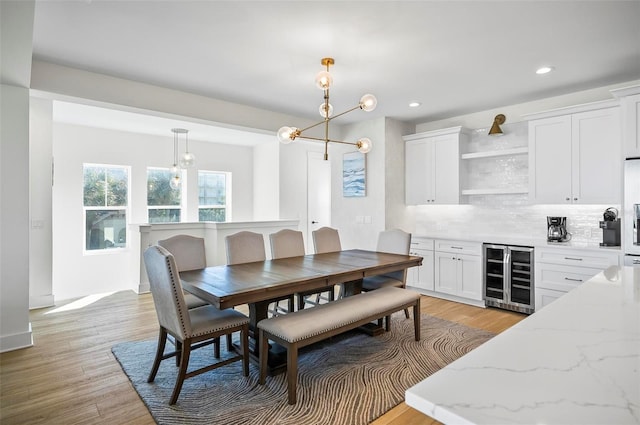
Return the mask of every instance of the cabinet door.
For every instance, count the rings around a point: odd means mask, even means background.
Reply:
[[[434,140],[434,163],[433,167],[435,180],[434,189],[435,194],[434,199],[437,204],[459,204],[460,198],[459,157],[459,140],[458,135],[449,135],[439,137]]]
[[[536,288],[535,299],[535,311],[538,311],[547,305],[561,297],[566,292],[552,290],[548,289],[540,289]]]
[[[458,271],[459,295],[466,298],[476,300],[483,300],[482,287],[482,271],[481,256],[466,255],[458,255]]]
[[[640,157],[640,94],[627,96],[622,99],[623,127],[624,152],[626,158],[636,157]]]
[[[435,291],[453,295],[458,295],[457,272],[458,266],[458,262],[457,258],[454,254],[448,253],[435,252],[435,278],[434,285]]]
[[[546,204],[556,204],[571,203],[571,116],[562,116],[529,121],[529,198],[531,203]]]
[[[416,279],[411,286],[408,282],[407,285],[426,290],[433,291],[434,289],[434,251],[415,250],[414,254],[423,257],[423,261],[422,266],[413,268],[408,270],[416,269]]]
[[[587,204],[620,204],[622,197],[621,189],[622,173],[622,164],[619,111],[617,107],[585,112],[572,115],[572,165],[572,202]]]
[[[434,174],[433,163],[433,144],[431,139],[424,139],[422,140],[408,141],[405,145],[405,203],[408,205],[418,205],[430,203],[434,197],[433,190],[433,178]]]

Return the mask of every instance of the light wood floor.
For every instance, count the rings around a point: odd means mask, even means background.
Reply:
[[[36,310],[30,313],[35,345],[26,349],[0,354],[0,421],[3,425],[18,424],[155,424],[151,416],[110,351],[112,345],[124,341],[153,339],[157,337],[157,320],[150,294],[140,295],[127,291],[103,297],[86,306],[77,306],[77,302],[51,308]],[[448,320],[498,333],[508,328],[526,316],[515,313],[492,309],[482,309],[424,296],[422,304],[422,312]],[[438,423],[402,403],[374,422],[375,425],[424,425]]]

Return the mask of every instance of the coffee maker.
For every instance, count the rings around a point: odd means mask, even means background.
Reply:
[[[567,240],[568,234],[566,228],[566,217],[559,217],[547,216],[547,223],[548,227],[547,240],[549,242],[563,242]]]
[[[612,207],[606,209],[603,215],[603,221],[599,221],[599,226],[603,231],[603,242],[600,243],[600,246],[621,246],[621,241],[620,220],[618,217],[618,210]]]

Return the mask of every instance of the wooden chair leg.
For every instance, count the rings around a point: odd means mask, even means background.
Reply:
[[[298,310],[300,310],[304,309],[305,303],[305,299],[304,295],[300,294],[298,294]]]
[[[176,356],[175,360],[176,366],[177,367],[180,365],[182,348],[182,344],[180,341],[176,340],[175,341]]]
[[[421,335],[420,336],[421,331],[420,324],[420,299],[418,299],[416,303],[413,307],[414,321],[414,327],[415,339],[416,341],[420,341]]]
[[[408,320],[410,317],[409,309],[407,308],[404,309],[405,315],[405,316]]]
[[[179,395],[181,391],[186,374],[190,356],[191,348],[191,341],[188,339],[182,343],[181,358],[180,366],[178,374],[172,395],[169,404],[172,405],[176,403]]]
[[[265,383],[267,371],[268,350],[269,348],[268,339],[263,330],[261,328],[259,331],[259,338],[260,342],[259,351],[259,384],[263,385]]]
[[[156,354],[150,375],[148,377],[147,382],[149,383],[153,382],[158,371],[162,358],[166,344],[167,338],[167,333],[164,328],[160,328],[157,347]]]
[[[233,351],[232,338],[232,333],[230,333],[226,335],[227,347],[227,351],[229,352]]]
[[[295,308],[295,306],[294,295],[291,295],[288,299],[288,311],[290,312],[294,312]]]
[[[298,359],[298,347],[295,342],[287,347],[287,378],[288,400],[288,404],[292,405],[296,404],[297,400],[297,381]]]
[[[248,339],[249,331],[249,327],[250,326],[246,325],[242,327],[240,335],[240,342],[242,346],[242,356],[243,376],[249,376],[249,348]]]
[[[387,316],[385,316],[385,329],[388,333],[390,330],[391,316],[389,315]]]

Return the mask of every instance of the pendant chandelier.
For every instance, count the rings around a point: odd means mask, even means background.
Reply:
[[[174,140],[174,151],[173,164],[171,168],[171,177],[170,184],[171,188],[176,189],[180,187],[181,181],[181,169],[193,167],[195,164],[195,155],[189,152],[188,139],[188,130],[180,128],[172,128]],[[180,134],[184,134],[186,143],[185,152],[178,161],[179,136]]]
[[[366,138],[362,138],[355,142],[348,142],[329,139],[329,122],[333,119],[339,117],[357,109],[361,109],[367,112],[373,111],[377,104],[377,100],[373,94],[366,94],[361,97],[358,105],[346,111],[334,116],[332,106],[329,102],[329,89],[332,83],[332,77],[329,71],[330,66],[335,64],[334,58],[323,58],[320,63],[326,67],[326,71],[319,72],[316,77],[316,86],[324,91],[324,100],[319,109],[320,114],[324,120],[303,129],[285,126],[280,128],[277,133],[278,140],[285,145],[294,141],[298,138],[315,141],[319,141],[324,143],[324,160],[328,160],[328,145],[330,142],[353,145],[357,147],[358,151],[365,153],[369,152],[372,147],[372,143],[370,139]],[[304,132],[324,123],[325,129],[323,138],[319,138],[303,135]]]

